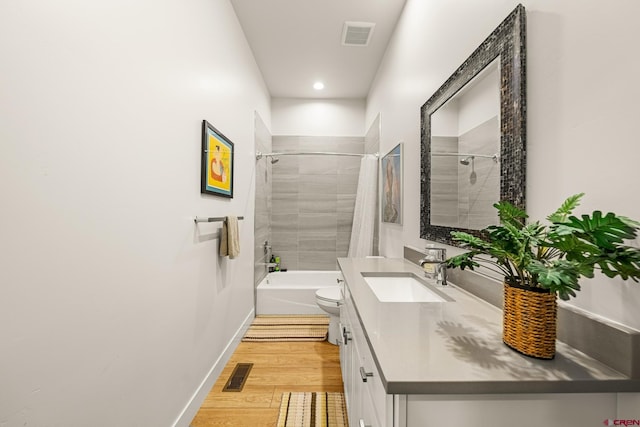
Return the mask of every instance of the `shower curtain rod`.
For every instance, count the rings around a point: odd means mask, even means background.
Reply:
[[[363,157],[369,154],[344,153],[332,152],[280,152],[264,153],[257,151],[256,154],[257,161],[263,157],[271,157],[291,155],[320,155],[343,156],[352,156]],[[378,156],[378,152],[372,155]]]
[[[450,153],[444,152],[446,153],[431,153],[432,156],[450,156],[469,157],[486,158],[490,158],[497,162],[499,160],[499,156],[497,153],[492,155],[481,154],[465,153]]]

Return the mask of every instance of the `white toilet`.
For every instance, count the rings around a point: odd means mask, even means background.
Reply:
[[[315,296],[317,305],[323,310],[329,314],[330,320],[328,332],[328,341],[334,345],[338,345],[338,340],[340,336],[339,326],[340,312],[339,306],[342,299],[341,289],[340,286],[330,286],[332,287],[321,288],[317,290]]]

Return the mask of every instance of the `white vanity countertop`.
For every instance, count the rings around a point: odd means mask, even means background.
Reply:
[[[339,258],[338,262],[352,297],[387,393],[394,394],[483,394],[508,393],[640,392],[640,379],[631,379],[559,341],[554,360],[539,360],[521,355],[502,343],[502,311],[453,285],[435,287],[450,297],[454,302],[423,303],[413,302],[380,302],[366,283],[361,273],[391,273],[404,272],[423,277],[422,269],[403,259],[361,258]]]

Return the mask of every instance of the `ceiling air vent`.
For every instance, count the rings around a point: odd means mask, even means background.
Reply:
[[[346,46],[367,46],[371,38],[375,25],[374,23],[358,22],[347,21],[344,25],[342,37],[342,44]]]

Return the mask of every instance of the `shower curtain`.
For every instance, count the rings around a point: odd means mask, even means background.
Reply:
[[[377,188],[378,158],[373,155],[365,155],[361,161],[358,184],[350,243],[348,253],[348,257],[365,257],[373,254],[374,229],[375,223],[377,203]]]

